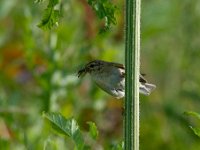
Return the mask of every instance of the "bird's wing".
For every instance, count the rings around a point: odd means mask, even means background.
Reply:
[[[116,63],[111,63],[113,67],[114,66],[118,68],[125,69],[125,66],[122,64]]]
[[[143,77],[144,76],[140,74],[139,81],[143,83],[147,83],[147,80]]]
[[[140,74],[139,81],[143,83],[147,83],[147,80],[143,77],[147,74]],[[118,68],[125,69],[125,66],[122,64],[116,63],[112,63],[112,65]],[[125,72],[122,72],[122,76],[125,77]]]

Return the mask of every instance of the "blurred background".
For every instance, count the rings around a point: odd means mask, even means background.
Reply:
[[[87,120],[95,122],[99,131],[99,136],[94,147],[99,150],[103,149],[108,150],[112,149],[115,145],[123,140],[123,118],[122,114],[123,100],[117,100],[102,91],[87,76],[80,80],[77,76],[77,71],[86,63],[95,59],[99,59],[116,62],[124,63],[124,55],[125,51],[124,38],[124,1],[113,1],[118,8],[116,15],[117,20],[117,24],[110,29],[107,33],[99,34],[99,21],[94,12],[89,6],[85,0],[73,0],[63,1],[63,15],[57,28],[45,31],[37,27],[42,17],[42,14],[47,4],[46,3],[36,4],[32,1],[22,0],[1,0],[0,3],[0,149],[8,150],[13,149],[17,150],[30,149],[36,150],[45,149],[55,149],[60,150],[69,149],[73,149],[73,142],[67,137],[59,136],[47,127],[42,118],[42,112],[60,112],[66,117],[74,117],[78,122],[80,127],[83,132],[88,130]],[[189,150],[195,150],[200,149],[200,140],[189,128],[190,125],[200,127],[200,122],[183,114],[184,111],[193,111],[200,112],[200,28],[200,0],[195,0],[191,1],[187,0],[150,0],[146,1],[142,1],[141,54],[141,72],[146,74],[146,78],[152,83],[157,84],[157,89],[148,97],[141,95],[140,100],[140,150]]]

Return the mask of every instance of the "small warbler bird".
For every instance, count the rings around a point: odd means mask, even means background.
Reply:
[[[87,73],[89,73],[94,82],[103,90],[109,94],[113,96],[118,99],[123,98],[125,95],[125,69],[124,65],[118,63],[102,61],[103,60],[95,60],[86,64],[84,68],[78,71],[78,77],[84,76]],[[150,95],[150,93],[157,87],[153,84],[151,84],[147,83],[146,79],[140,73],[140,80],[139,78],[140,85],[139,92],[145,95]]]

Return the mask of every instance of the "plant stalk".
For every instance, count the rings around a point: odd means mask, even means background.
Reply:
[[[125,93],[125,112],[124,133],[124,138],[125,138],[124,142],[124,146],[125,150],[139,150],[139,85],[140,63],[140,14],[141,0],[126,0],[126,11],[125,40],[125,66],[126,70]]]

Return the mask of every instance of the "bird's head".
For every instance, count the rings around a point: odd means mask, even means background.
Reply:
[[[92,61],[86,64],[84,68],[80,69],[78,72],[78,77],[84,76],[86,73],[90,73],[98,71],[100,71],[102,67],[105,63],[104,61],[99,60],[96,60]]]

